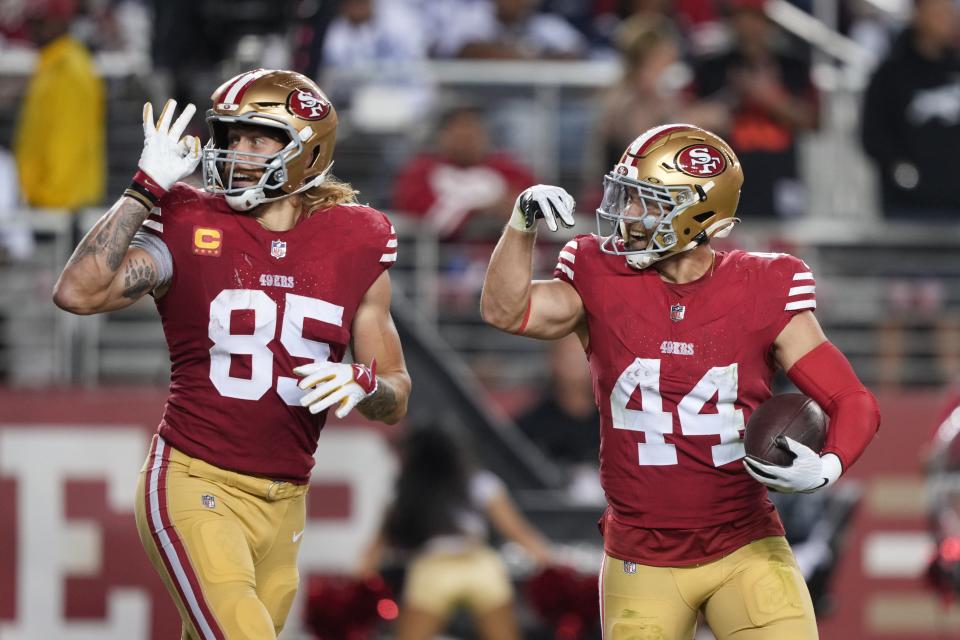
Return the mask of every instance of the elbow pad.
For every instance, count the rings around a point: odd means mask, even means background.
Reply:
[[[820,455],[832,453],[839,456],[844,472],[859,458],[877,432],[880,424],[879,407],[873,394],[862,385],[845,356],[831,342],[824,342],[806,354],[791,367],[787,375],[800,390],[818,403],[829,416],[829,423],[825,445]]]

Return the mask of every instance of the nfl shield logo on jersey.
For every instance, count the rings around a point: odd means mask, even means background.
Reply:
[[[287,243],[285,241],[277,240],[273,240],[271,244],[271,256],[278,259],[283,258],[286,256]]]
[[[670,307],[670,319],[675,322],[678,322],[684,319],[685,310],[685,306],[679,304],[675,304]]]
[[[215,509],[216,505],[215,497],[209,494],[205,494],[201,496],[202,505],[209,509]]]

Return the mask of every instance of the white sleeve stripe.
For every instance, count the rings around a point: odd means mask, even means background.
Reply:
[[[812,272],[802,272],[793,274],[793,281],[802,280],[813,280],[814,278]]]
[[[791,288],[788,293],[788,296],[794,296],[804,294],[811,294],[815,292],[816,287],[813,285],[809,285],[807,286],[800,286]]]
[[[163,224],[159,222],[149,219],[145,219],[141,226],[144,226],[153,229],[158,232],[163,233]]]
[[[396,238],[391,238],[393,239],[388,240],[386,244],[387,249],[388,248],[395,248],[398,246],[398,242]]]
[[[395,227],[392,225],[391,224],[390,230],[390,234],[395,235],[396,233]]]
[[[816,300],[812,299],[804,300],[789,302],[785,306],[784,310],[788,311],[793,310],[809,308],[816,308]]]
[[[557,269],[566,275],[572,280],[574,279],[574,273],[572,269],[568,266],[562,263],[557,263]]]
[[[386,253],[381,256],[380,262],[393,262],[397,260],[397,255],[396,251],[391,253]]]
[[[575,254],[569,252],[565,250],[560,252],[559,257],[564,259],[572,263],[575,263],[576,258]]]
[[[564,250],[576,251],[578,247],[578,241],[574,239],[567,242],[564,248]]]

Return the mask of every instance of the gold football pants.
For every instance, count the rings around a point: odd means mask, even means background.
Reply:
[[[298,586],[297,555],[305,523],[305,486],[223,470],[171,448],[160,436],[155,436],[146,462],[140,474],[136,504],[137,527],[146,552],[176,604],[183,622],[183,640],[274,640],[282,628]]]
[[[699,611],[703,612],[708,625],[719,640],[817,640],[818,634],[811,598],[789,546],[784,537],[768,537],[753,542],[722,558],[702,565],[686,567],[659,567],[626,562],[605,555],[601,571],[601,610],[605,640],[690,640],[694,637]]]
[[[409,564],[404,586],[404,604],[429,612],[444,620],[459,606],[463,606],[474,615],[480,615],[513,602],[513,589],[503,562],[495,551],[486,546],[476,546],[459,553],[423,553]]]

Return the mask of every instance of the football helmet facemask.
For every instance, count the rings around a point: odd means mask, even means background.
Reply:
[[[669,124],[650,129],[635,139],[624,152],[619,161],[605,177],[603,199],[596,213],[602,252],[626,256],[627,264],[636,269],[643,269],[660,260],[694,248],[711,237],[725,237],[740,219],[734,217],[743,180],[741,165],[731,147],[715,134],[690,124]],[[631,244],[641,239],[647,240],[644,248],[630,249]]]
[[[203,150],[202,161],[204,189],[209,192],[223,194],[232,209],[246,212],[262,203],[280,199],[322,184],[331,167],[338,119],[333,106],[315,83],[303,75],[292,71],[257,69],[232,77],[212,93],[212,107],[206,114],[210,137]],[[228,132],[231,124],[270,128],[279,131],[287,144],[275,154],[242,153],[229,149]],[[263,171],[255,185],[234,186],[234,175],[239,164],[242,168]]]

